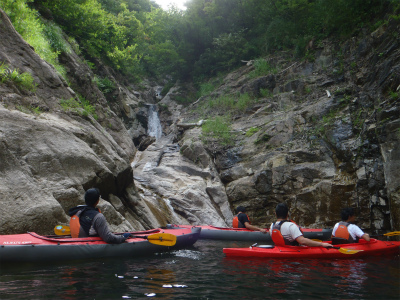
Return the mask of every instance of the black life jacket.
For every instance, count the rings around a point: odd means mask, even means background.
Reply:
[[[282,240],[283,240],[285,245],[298,246],[299,246],[299,244],[296,240],[292,241],[292,242],[285,238],[281,233],[281,227],[283,223],[287,222],[291,222],[292,221],[287,220],[283,220],[279,222],[280,223],[275,222],[272,227],[272,230],[271,237],[275,244],[282,244]],[[293,223],[295,224],[296,223],[292,222]]]
[[[99,209],[93,207],[87,206],[79,206],[72,208],[69,210],[69,214],[71,217],[70,222],[71,236],[74,237],[78,237],[80,229],[81,227],[88,237],[89,235],[90,229],[92,225],[94,217],[99,213],[100,213]],[[91,235],[94,236],[98,236],[96,235]]]

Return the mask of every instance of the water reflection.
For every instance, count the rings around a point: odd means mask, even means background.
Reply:
[[[81,261],[53,264],[41,264],[0,266],[0,299],[146,299],[149,295],[154,294],[154,299],[227,299],[232,298],[253,299],[399,299],[400,265],[399,257],[391,258],[381,257],[374,259],[358,260],[288,260],[228,258],[222,253],[222,248],[227,246],[227,242],[205,241],[198,241],[193,248],[139,258]],[[246,244],[230,243],[240,247],[246,246]]]
[[[382,269],[382,258],[376,259],[375,262],[379,262],[379,266],[372,267],[374,260],[293,260],[261,259],[255,258],[253,259],[225,257],[223,260],[224,272],[228,275],[234,278],[233,282],[237,284],[237,289],[242,285],[236,281],[240,280],[244,280],[248,281],[255,276],[263,278],[262,285],[273,293],[269,293],[269,299],[279,298],[288,295],[309,298],[326,298],[326,294],[331,295],[330,299],[353,299],[362,298],[369,299],[368,290],[371,290],[372,295],[377,295],[376,286],[392,283],[395,288],[389,294],[394,296],[394,299],[398,299],[400,295],[399,284],[399,269],[398,258],[393,261],[397,261],[397,267],[393,267],[390,273],[395,274],[390,283],[383,279],[389,277],[386,269]],[[387,299],[393,299],[389,295]],[[395,282],[397,277],[397,285]]]

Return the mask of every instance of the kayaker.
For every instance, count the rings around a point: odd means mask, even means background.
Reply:
[[[277,218],[276,222],[271,224],[270,230],[272,239],[276,245],[278,244],[282,246],[285,245],[303,245],[313,247],[332,247],[332,245],[327,243],[315,241],[304,237],[302,232],[296,224],[288,219],[289,215],[289,210],[285,203],[279,203],[276,207],[275,213]]]
[[[99,236],[106,242],[112,244],[119,244],[125,242],[125,240],[129,238],[130,233],[125,233],[121,235],[115,235],[109,230],[106,219],[97,207],[101,197],[99,189],[95,188],[91,188],[86,191],[84,197],[86,205],[80,205],[69,210],[69,214],[71,217],[70,221],[71,237],[88,237]]]
[[[242,206],[237,206],[236,211],[237,215],[233,218],[232,227],[235,228],[246,228],[250,230],[257,231],[259,231],[263,233],[267,233],[267,230],[262,228],[257,227],[252,225],[251,224],[250,220],[247,214],[245,214],[246,209]]]
[[[355,214],[354,209],[350,207],[342,208],[341,215],[341,222],[336,223],[332,231],[332,244],[358,243],[360,238],[362,238],[367,241],[370,241],[370,236],[362,231],[357,225],[353,224],[356,218]]]

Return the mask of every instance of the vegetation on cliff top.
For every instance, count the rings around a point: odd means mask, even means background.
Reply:
[[[175,8],[164,11],[148,0],[0,0],[0,6],[10,17],[15,27],[43,58],[55,66],[64,75],[63,69],[58,63],[57,58],[60,53],[69,49],[62,41],[62,34],[59,27],[68,35],[70,44],[75,44],[75,39],[88,62],[100,59],[132,80],[139,80],[146,77],[172,75],[174,79],[194,79],[198,81],[221,72],[231,70],[241,64],[243,60],[249,60],[258,58],[278,50],[287,50],[300,57],[310,54],[311,49],[325,38],[346,36],[363,27],[374,28],[382,24],[385,16],[399,17],[400,5],[397,0],[334,0],[330,1],[318,0],[314,1],[306,0],[196,0],[188,1],[186,11],[181,11]]]

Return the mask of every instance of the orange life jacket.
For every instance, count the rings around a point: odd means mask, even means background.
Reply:
[[[335,236],[332,236],[332,244],[354,243],[356,243],[358,242],[358,237],[355,239],[351,236],[348,230],[348,226],[351,224],[347,222],[339,222],[338,228],[337,228],[335,232]]]
[[[71,237],[75,238],[79,238],[79,233],[82,226],[81,221],[80,223],[81,214],[85,211],[85,207],[82,207],[82,209],[78,210],[75,214],[71,216],[69,225],[70,227]],[[93,208],[90,214],[89,212],[89,221],[93,219],[96,214],[100,213],[100,210],[96,208],[94,211]],[[89,231],[91,226],[90,222],[86,221],[87,222],[84,222],[85,226],[83,226],[83,229],[89,237]]]
[[[246,228],[245,225],[246,224],[243,224],[239,221],[238,216],[240,213],[234,217],[232,223],[232,227],[235,228]],[[250,220],[247,214],[246,215],[249,221],[249,224],[251,224]]]
[[[270,233],[271,235],[272,240],[276,246],[282,246],[289,245],[296,246],[300,244],[296,241],[295,240],[292,242],[284,238],[280,231],[281,229],[281,225],[286,222],[291,222],[295,224],[297,227],[297,225],[295,222],[287,220],[283,220],[278,223],[279,224],[274,223],[272,227],[272,232]],[[300,227],[299,228],[302,233],[303,233]]]

